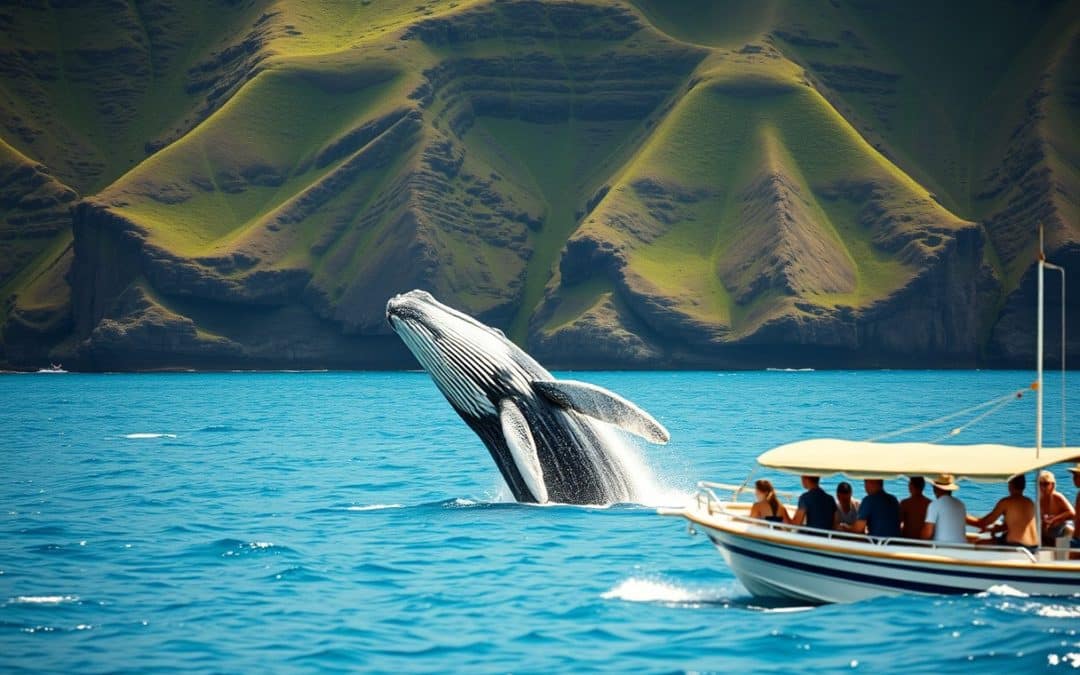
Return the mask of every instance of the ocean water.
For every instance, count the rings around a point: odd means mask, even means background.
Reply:
[[[573,373],[621,393],[649,410],[673,432],[669,446],[640,448],[641,471],[656,486],[645,502],[599,508],[511,504],[491,459],[423,373],[278,373],[116,375],[15,375],[0,377],[0,663],[1,671],[413,671],[430,672],[906,670],[911,672],[1071,670],[1080,666],[1080,598],[1025,598],[1004,587],[965,597],[902,597],[825,607],[769,606],[748,596],[703,536],[689,537],[683,520],[658,517],[651,506],[685,500],[698,479],[742,481],[758,453],[785,441],[820,435],[866,438],[936,417],[1026,387],[1032,374],[1019,372],[814,372],[672,373]],[[1029,394],[955,437],[956,442],[1032,443],[1033,398]],[[974,513],[990,509],[1001,487],[964,485],[961,493]],[[1047,443],[1060,442],[1059,379],[1049,378]],[[936,439],[976,413],[911,437]],[[797,488],[794,477],[773,476],[779,488]],[[1059,484],[1074,495],[1065,470],[1058,466]]]

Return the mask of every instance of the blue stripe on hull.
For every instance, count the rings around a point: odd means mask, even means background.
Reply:
[[[834,578],[922,593],[943,594],[971,593],[972,587],[951,586],[886,577],[790,560],[731,544],[717,542],[714,537],[710,537],[716,543],[727,548],[735,553],[781,566]],[[986,586],[977,588],[981,591],[997,582],[1010,582],[1014,584],[1031,585],[1053,584],[1080,587],[1080,578],[1037,578],[992,572],[983,573],[960,570],[939,571],[935,569],[907,564],[874,561],[872,565],[894,569],[922,573],[982,580],[987,582]],[[801,554],[845,562],[862,562],[848,557],[799,549],[795,549]]]
[[[927,594],[957,594],[969,592],[969,589],[876,576],[782,559],[778,557],[728,544],[721,544],[734,553],[785,567],[824,576],[873,585]]]

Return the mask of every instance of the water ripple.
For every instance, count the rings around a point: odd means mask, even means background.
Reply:
[[[955,598],[902,597],[814,609],[755,600],[739,585],[708,542],[640,504],[595,507],[519,505],[509,500],[491,458],[423,373],[326,373],[66,376],[62,378],[0,378],[0,429],[9,429],[0,458],[0,623],[2,671],[258,671],[272,662],[294,670],[490,672],[841,670],[967,672],[972,670],[1028,672],[1080,661],[1080,598],[1026,598],[1006,588]],[[922,421],[926,410],[953,410],[1027,383],[1026,373],[758,373],[589,373],[587,379],[626,395],[661,419],[674,435],[669,447],[644,448],[645,467],[667,495],[685,496],[699,477],[741,483],[757,453],[779,443],[816,434],[863,437]],[[1009,407],[971,439],[1027,443],[1030,408]],[[969,511],[985,513],[1001,494],[997,486],[964,485]],[[797,477],[771,476],[779,489],[797,489]],[[1048,406],[1047,428],[1056,428],[1055,406]]]

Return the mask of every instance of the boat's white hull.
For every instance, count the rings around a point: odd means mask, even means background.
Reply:
[[[935,550],[915,545],[892,544],[883,546],[865,540],[833,539],[748,523],[745,518],[734,518],[719,514],[700,515],[688,510],[682,514],[694,523],[694,528],[708,536],[742,584],[755,596],[817,603],[852,602],[876,597],[904,594],[930,595],[976,593],[998,586],[1006,586],[1031,595],[1080,595],[1080,562],[1035,562],[1023,551],[984,550],[977,547]]]

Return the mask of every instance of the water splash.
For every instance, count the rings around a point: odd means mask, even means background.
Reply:
[[[629,436],[612,425],[594,421],[593,426],[603,446],[620,469],[629,486],[629,501],[646,506],[672,506],[684,504],[691,497],[689,492],[666,484],[656,473],[646,460],[640,446]]]
[[[349,506],[344,510],[351,511],[374,511],[379,510],[403,508],[404,504],[393,503],[395,504],[383,504],[357,505]]]

